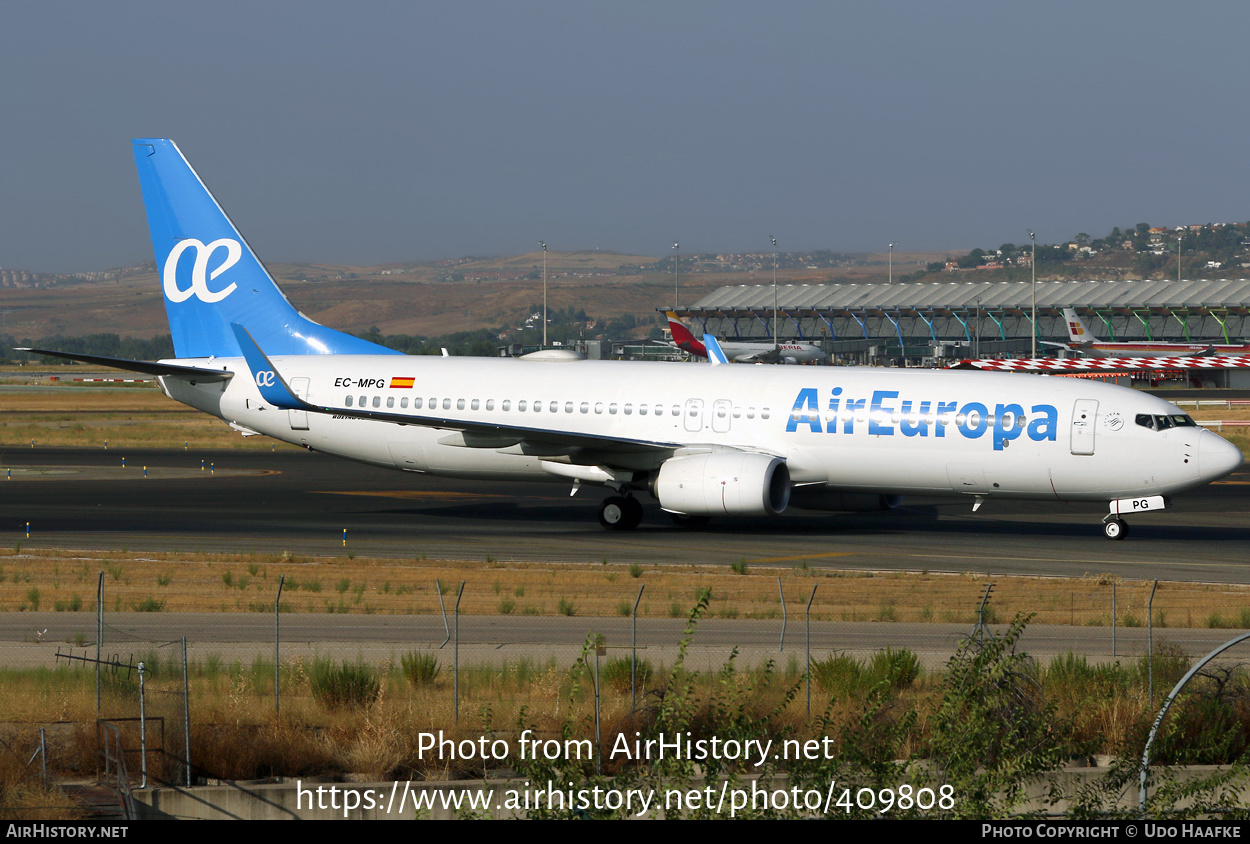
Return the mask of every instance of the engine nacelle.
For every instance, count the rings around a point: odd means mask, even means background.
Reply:
[[[784,511],[789,501],[791,486],[788,468],[781,458],[756,453],[738,452],[717,452],[672,458],[663,463],[654,484],[653,490],[663,510],[688,515],[775,515]]]
[[[809,488],[800,488],[793,491],[791,503],[797,508],[821,511],[858,512],[893,510],[899,506],[901,496],[869,493],[852,493]]]

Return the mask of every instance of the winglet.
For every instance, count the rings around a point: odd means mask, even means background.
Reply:
[[[231,328],[237,341],[253,380],[265,401],[278,408],[308,410],[309,406],[297,397],[260,348],[245,327],[237,323],[231,323]]]
[[[710,334],[704,334],[703,339],[703,343],[706,349],[709,362],[713,365],[718,365],[728,363],[727,357],[720,346],[716,338]]]

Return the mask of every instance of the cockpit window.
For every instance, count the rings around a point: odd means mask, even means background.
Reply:
[[[1137,414],[1135,420],[1137,425],[1160,431],[1175,427],[1198,427],[1193,419],[1186,414],[1162,415]]]

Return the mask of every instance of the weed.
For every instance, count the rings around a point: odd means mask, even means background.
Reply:
[[[415,689],[434,685],[440,670],[437,658],[431,654],[415,652],[410,652],[402,655],[400,660],[402,674]]]
[[[380,681],[372,668],[362,662],[336,664],[328,660],[319,658],[314,660],[309,672],[310,687],[313,698],[324,707],[331,709],[370,706],[377,700],[380,692]]]
[[[164,587],[168,586],[172,581],[172,577],[166,573],[159,573],[156,578],[158,586]]]
[[[347,578],[342,578],[335,585],[336,591],[341,594],[345,594],[351,587],[351,581]]]
[[[147,596],[133,605],[134,611],[139,612],[163,612],[165,605],[165,601],[156,599],[151,596]]]
[[[570,617],[576,615],[576,607],[569,599],[562,597],[557,601],[557,605],[556,609],[558,614]]]
[[[739,559],[731,564],[730,568],[735,574],[742,575],[746,575],[748,571],[748,566],[745,559]]]
[[[27,592],[26,597],[27,601],[31,606],[33,610],[38,611],[40,604],[41,596],[38,588],[32,587]]]
[[[639,564],[635,563],[629,566],[628,571],[629,577],[636,579],[641,577],[643,573],[643,567]]]
[[[608,658],[601,671],[601,684],[611,688],[622,694],[629,694],[631,690],[631,667],[638,687],[643,689],[650,680],[654,673],[651,663],[644,659],[639,659],[635,662],[629,657]]]
[[[516,605],[515,601],[508,599],[501,599],[497,606],[497,612],[502,615],[509,615],[514,612]]]

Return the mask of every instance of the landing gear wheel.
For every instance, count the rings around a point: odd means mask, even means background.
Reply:
[[[674,513],[670,513],[670,517],[675,524],[681,527],[697,527],[705,525],[710,521],[711,516],[690,515]]]
[[[642,506],[635,498],[626,496],[612,496],[605,500],[600,508],[598,516],[601,525],[605,528],[611,530],[630,530],[635,528],[640,524],[643,514]]]
[[[1120,519],[1110,519],[1104,523],[1104,533],[1107,538],[1111,540],[1122,540],[1129,534],[1129,528],[1127,523]]]

